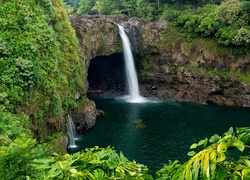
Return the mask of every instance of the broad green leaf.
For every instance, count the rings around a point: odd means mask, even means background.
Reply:
[[[216,164],[215,161],[211,161],[209,166],[211,175],[211,179],[214,179],[215,175],[216,168]]]
[[[107,163],[110,169],[115,169],[117,167],[117,163],[111,160],[108,160]]]
[[[194,149],[197,148],[197,143],[193,143],[190,147],[190,149]]]
[[[192,173],[190,169],[187,169],[186,172],[185,179],[190,180],[192,179]]]
[[[230,127],[228,132],[230,133],[228,134],[233,134],[234,130],[233,127]]]
[[[190,156],[194,156],[196,154],[195,151],[190,151],[190,153],[189,151],[187,155]]]
[[[75,178],[80,177],[84,177],[85,176],[83,172],[79,172],[75,169],[74,168],[69,170],[71,172],[71,176],[73,177],[77,177]]]
[[[136,174],[136,172],[130,171],[126,171],[128,172],[130,176],[135,176]]]
[[[240,164],[238,165],[244,164],[244,166],[250,168],[250,162],[248,158],[249,157],[242,156],[244,157],[240,157],[239,162]]]
[[[198,146],[204,145],[205,141],[204,138],[202,141],[201,139],[198,143]]]
[[[208,142],[208,141],[207,137],[204,141],[204,147],[206,147]]]
[[[202,162],[203,160],[203,168],[205,172],[204,173],[208,179],[209,177],[210,179],[210,173],[209,164],[210,158],[209,160],[210,154],[207,152],[203,157]]]
[[[248,179],[245,177],[248,177],[250,174],[250,169],[243,169],[242,172],[242,176],[246,178],[244,179]]]
[[[194,162],[193,163],[193,170],[192,168],[193,179],[198,179],[200,167],[200,158],[195,158]]]
[[[48,175],[49,178],[53,178],[59,176],[62,172],[62,170],[58,169],[51,169]]]
[[[221,162],[225,160],[226,159],[226,155],[222,152],[223,153],[218,153],[217,156],[216,162]]]
[[[94,174],[93,172],[95,180],[100,180],[104,179],[105,173],[102,169],[98,169],[94,170]]]
[[[216,153],[217,152],[213,151],[210,153],[210,159],[211,161],[215,161],[216,159]]]
[[[224,152],[226,152],[228,147],[228,143],[224,141],[220,142],[217,148],[217,150],[219,153]]]
[[[242,152],[244,152],[242,151],[246,148],[245,147],[244,143],[239,140],[235,137],[233,137],[231,144],[231,146],[234,146]]]

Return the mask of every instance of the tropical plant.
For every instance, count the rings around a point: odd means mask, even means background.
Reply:
[[[94,179],[98,180],[105,179],[142,179],[140,180],[148,179],[152,179],[152,176],[148,174],[148,170],[146,166],[139,164],[134,161],[130,161],[122,154],[124,153],[117,154],[113,148],[101,148],[97,147],[92,148],[88,148],[81,152],[76,153],[72,155],[67,154],[63,156],[56,155],[55,153],[53,157],[44,159],[39,159],[35,160],[33,165],[36,169],[41,171],[43,173],[41,177],[43,179]]]
[[[33,179],[37,179],[38,176],[39,178],[39,172],[31,165],[34,159],[39,158],[41,158],[48,155],[49,152],[46,146],[42,145],[37,145],[35,140],[34,139],[26,138],[18,138],[13,141],[9,139],[5,138],[5,142],[3,146],[0,147],[0,179],[15,179],[17,180],[26,179],[28,176]]]
[[[249,157],[239,157],[239,160],[233,160],[233,158],[229,158],[228,150],[235,148],[242,152],[245,148],[244,143],[250,142],[250,128],[238,128],[234,131],[231,127],[228,132],[227,132],[222,136],[215,134],[209,139],[205,139],[201,140],[197,143],[192,144],[189,149],[203,148],[198,152],[192,151],[187,154],[192,157],[185,163],[180,166],[177,161],[168,165],[165,165],[162,169],[157,172],[157,178],[160,179],[184,179],[188,180],[191,179],[225,179],[230,178],[234,179],[236,178],[245,179],[249,178]],[[169,178],[169,173],[172,169],[174,173]]]

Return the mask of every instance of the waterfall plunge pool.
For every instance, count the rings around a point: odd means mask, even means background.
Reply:
[[[151,174],[155,174],[155,171],[163,167],[164,163],[168,163],[168,160],[178,160],[182,163],[188,159],[187,153],[191,144],[207,137],[209,138],[214,134],[221,135],[231,127],[244,127],[249,126],[250,108],[228,107],[212,105],[196,105],[184,103],[161,101],[157,103],[130,103],[125,102],[118,98],[103,95],[91,96],[96,103],[97,108],[105,111],[105,116],[98,118],[95,126],[87,132],[80,136],[76,142],[77,147],[68,151],[71,153],[76,152],[88,147],[92,147],[96,146],[103,147],[112,146],[118,152],[122,151],[129,160],[134,160],[139,163],[147,165]]]

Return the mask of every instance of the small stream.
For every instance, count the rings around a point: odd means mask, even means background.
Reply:
[[[96,124],[91,130],[80,136],[76,142],[77,147],[70,151],[75,152],[85,148],[97,146],[102,147],[110,146],[115,148],[117,152],[122,151],[129,160],[134,160],[139,163],[143,163],[149,167],[150,173],[155,174],[155,171],[159,169],[170,160],[178,160],[182,163],[188,159],[187,153],[191,144],[200,140],[206,137],[210,137],[216,133],[220,136],[231,127],[242,127],[249,126],[250,108],[228,107],[212,105],[195,105],[186,103],[170,102],[163,101],[159,102],[143,103],[128,103],[117,98],[102,95],[94,98],[98,109],[104,110],[106,115],[104,117],[98,118]]]

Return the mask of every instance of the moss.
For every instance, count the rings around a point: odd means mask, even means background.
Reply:
[[[47,135],[49,135],[42,130],[47,128],[48,119],[54,118],[60,121],[63,119],[64,113],[75,106],[74,97],[77,91],[84,97],[86,90],[85,84],[86,76],[85,67],[74,29],[71,26],[66,12],[63,6],[62,0],[54,1],[41,1],[32,0],[28,1],[9,1],[2,2],[0,9],[0,15],[5,23],[1,25],[0,34],[0,89],[0,93],[5,96],[5,100],[0,102],[0,108],[15,114],[22,114],[27,115],[35,135],[39,139]]]
[[[83,97],[79,99],[76,101],[76,107],[74,109],[75,112],[78,113],[83,113],[83,108],[82,108],[84,104],[88,101],[90,100],[86,97]]]
[[[246,84],[250,84],[250,73],[242,73],[239,71],[235,71],[237,72],[232,72],[231,71],[230,76]]]
[[[153,70],[156,65],[155,64],[150,62],[150,59],[154,59],[154,57],[158,55],[155,54],[148,54],[148,55],[144,57],[138,61],[138,66],[140,75],[151,75],[153,74]]]
[[[51,151],[55,153],[60,154],[62,155],[67,153],[66,149],[68,148],[66,148],[67,142],[67,136],[63,133],[56,133],[54,134],[49,136],[43,139],[43,143],[46,143],[51,150]]]

